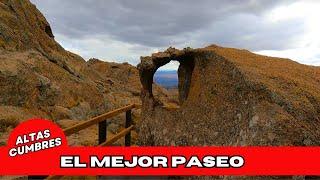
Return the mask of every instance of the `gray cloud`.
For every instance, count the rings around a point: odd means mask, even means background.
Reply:
[[[281,22],[274,22],[270,25],[272,23],[264,21],[262,17],[250,14],[236,14],[219,21],[213,22],[212,26],[209,29],[199,32],[200,36],[198,42],[205,42],[209,44],[213,41],[217,43],[222,45],[248,49],[256,51],[266,49],[281,50],[295,47],[295,41],[300,38],[299,34],[303,34],[305,30],[303,20],[295,19],[295,21],[289,21],[285,23]]]
[[[137,53],[148,53],[156,49],[161,49],[170,45],[180,47],[185,46],[198,47],[214,43],[223,45],[249,49],[254,51],[265,50],[281,50],[293,47],[298,38],[301,37],[296,34],[303,34],[305,30],[302,19],[291,19],[279,22],[272,22],[265,19],[269,12],[276,7],[293,3],[295,0],[229,0],[224,1],[216,0],[202,0],[198,1],[190,0],[182,0],[178,1],[166,0],[159,1],[151,0],[65,0],[43,1],[45,0],[32,0],[48,19],[57,37],[62,43],[81,52],[86,50],[85,57],[93,56],[111,59],[120,57],[134,59],[143,54]],[[118,56],[113,52],[117,49],[113,47],[109,44],[129,49],[123,53],[127,53]],[[94,43],[90,40],[96,37],[100,37]],[[108,52],[113,55],[108,56]]]

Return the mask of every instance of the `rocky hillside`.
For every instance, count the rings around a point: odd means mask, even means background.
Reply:
[[[65,127],[83,120],[103,113],[109,110],[131,103],[140,103],[140,83],[137,69],[127,63],[121,64],[104,62],[96,59],[92,59],[87,62],[79,56],[65,50],[54,40],[54,36],[50,26],[45,18],[29,0],[0,0],[0,133],[0,140],[2,144],[6,141],[6,137],[12,128],[27,118],[40,117],[51,119]],[[160,88],[156,87],[158,95],[164,100],[167,93]],[[112,127],[118,128],[121,126],[117,124]]]
[[[245,50],[221,47],[213,45],[202,49],[189,49],[179,50],[171,48],[164,52],[156,53],[148,57],[142,57],[139,66],[141,81],[143,85],[142,97],[143,105],[142,121],[139,126],[139,140],[141,145],[239,145],[243,146],[254,145],[298,145],[303,146],[320,145],[320,132],[318,128],[320,124],[320,67],[303,65],[287,59],[276,58],[258,55]],[[179,61],[179,96],[181,107],[177,110],[169,111],[162,107],[161,101],[154,97],[151,86],[154,73],[157,69],[173,59]]]

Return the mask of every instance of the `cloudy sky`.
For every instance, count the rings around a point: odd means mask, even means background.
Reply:
[[[194,48],[207,46],[211,44],[248,49],[254,52],[272,56],[287,57],[305,64],[320,65],[320,0],[200,0],[196,1],[192,0],[110,0],[31,0],[40,10],[44,14],[51,25],[57,41],[68,50],[81,55],[86,59],[94,57],[104,60],[122,62],[127,61],[135,65],[139,62],[139,57],[163,50],[170,46],[181,48],[189,46]],[[173,68],[176,66],[172,65],[166,68]]]

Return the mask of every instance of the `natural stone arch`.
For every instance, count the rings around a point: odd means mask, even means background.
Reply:
[[[194,66],[194,56],[193,52],[191,48],[185,48],[184,50],[180,50],[170,47],[165,51],[152,54],[151,56],[141,57],[141,61],[138,67],[140,75],[140,79],[142,86],[142,94],[141,92],[143,107],[153,107],[157,105],[163,105],[160,101],[154,98],[153,93],[152,87],[154,75],[157,70],[161,67],[167,64],[171,61],[178,61],[180,64],[178,70],[178,81],[179,99],[180,105],[187,99],[191,82],[191,78]]]

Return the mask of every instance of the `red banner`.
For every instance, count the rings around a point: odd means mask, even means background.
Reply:
[[[0,148],[0,175],[110,175],[114,176],[123,175],[146,175],[150,176],[155,175],[179,175],[183,176],[188,175],[320,175],[320,147],[68,147],[67,142],[62,130],[55,124],[47,120],[29,120],[19,125],[11,134],[7,146]]]

